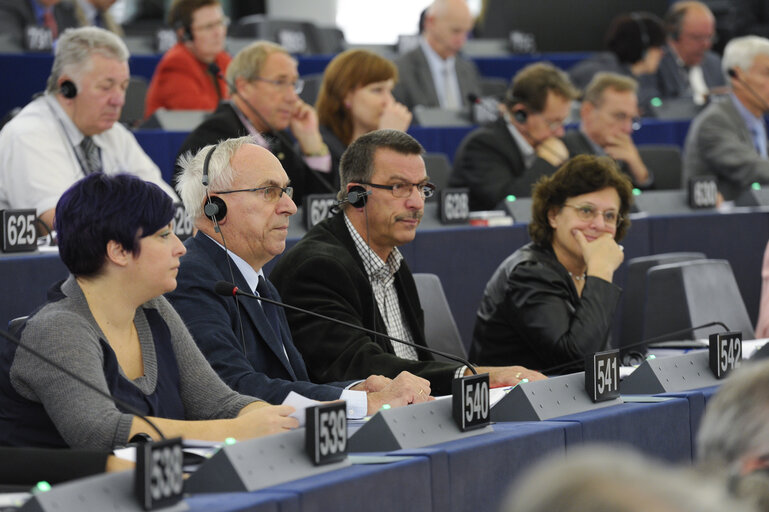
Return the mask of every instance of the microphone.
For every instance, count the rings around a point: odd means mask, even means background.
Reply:
[[[769,106],[767,103],[746,81],[739,77],[735,69],[730,67],[727,71],[728,76],[734,79],[742,85],[761,105],[764,113],[769,113]]]
[[[159,428],[140,411],[133,406],[105,392],[70,370],[60,365],[38,351],[23,343],[17,338],[6,332],[0,330],[0,336],[6,339],[17,346],[27,351],[51,366],[62,372],[70,377],[103,397],[107,398],[120,407],[145,421],[159,435],[162,440],[166,440],[166,438]]]
[[[217,63],[211,62],[208,67],[209,72],[217,78],[223,80],[227,85],[232,95],[237,96],[267,129],[268,133],[280,140],[283,145],[296,156],[306,170],[312,175],[330,192],[334,193],[338,191],[324,179],[322,177],[319,172],[312,168],[305,162],[304,157],[296,149],[293,144],[285,135],[282,131],[276,130],[252,104],[242,95],[237,90],[234,83],[229,82],[222,73]]]
[[[499,116],[500,112],[496,110],[491,108],[485,103],[484,103],[483,99],[474,93],[469,92],[466,97],[468,101],[471,105],[476,105],[491,115],[495,118]]]
[[[278,306],[296,311],[355,329],[377,336],[383,337],[414,348],[442,356],[460,363],[467,367],[475,376],[477,373],[473,366],[466,360],[453,354],[448,353],[402,340],[364,327],[340,320],[305,309],[287,304],[265,297],[256,295],[240,290],[237,286],[232,283],[224,281],[215,282],[214,291],[219,295],[230,297],[241,296],[252,298]]]
[[[725,331],[729,331],[729,328],[723,322],[717,321],[713,321],[698,326],[694,326],[666,333],[634,343],[624,347],[620,347],[620,351],[625,351],[659,341],[663,341],[671,336],[675,336],[692,332],[700,329],[717,325],[723,327]],[[584,358],[553,366],[541,372],[546,374],[584,361]]]

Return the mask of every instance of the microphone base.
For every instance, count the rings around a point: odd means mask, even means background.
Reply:
[[[491,409],[491,419],[495,422],[524,421],[539,421],[601,408],[624,403],[620,398],[594,403],[588,395],[585,389],[585,371],[566,375],[554,377],[544,380],[521,383],[515,387]]]

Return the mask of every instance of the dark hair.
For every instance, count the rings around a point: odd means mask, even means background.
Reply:
[[[393,62],[373,52],[363,49],[351,49],[339,54],[332,59],[325,69],[316,102],[316,107],[319,123],[327,127],[346,145],[350,143],[353,135],[353,120],[351,112],[344,104],[345,98],[349,93],[372,83],[398,79],[398,71]]]
[[[339,173],[340,173],[340,191],[337,196],[340,200],[346,197],[347,192],[346,188],[349,183],[362,182],[369,182],[374,171],[373,165],[374,156],[377,149],[384,148],[406,155],[421,155],[425,151],[420,143],[410,135],[402,131],[390,129],[383,129],[370,132],[359,137],[351,143],[341,157]]]
[[[630,225],[629,213],[632,202],[632,186],[630,180],[620,172],[615,161],[608,156],[578,155],[569,160],[550,176],[542,176],[533,189],[532,219],[528,226],[531,240],[540,245],[546,245],[552,243],[553,229],[549,224],[548,214],[552,209],[561,209],[569,198],[601,190],[608,187],[615,188],[621,200],[619,214],[622,218],[615,233],[615,240],[621,241]]]
[[[192,19],[195,11],[203,7],[211,5],[220,5],[220,0],[175,0],[169,8],[168,17],[168,24],[176,30],[183,29],[188,32],[191,31]]]
[[[107,243],[111,240],[121,244],[123,248],[139,256],[139,238],[153,234],[172,220],[174,212],[173,201],[159,186],[128,174],[109,175],[94,173],[78,181],[65,191],[57,203],[54,224],[57,234],[60,257],[71,273],[77,276],[89,276],[97,274],[104,265]]]
[[[606,48],[616,55],[619,62],[625,64],[633,64],[641,60],[648,49],[664,46],[666,37],[661,19],[652,13],[644,12],[622,14],[614,18],[611,23],[606,35]]]
[[[505,95],[505,105],[509,110],[516,105],[522,103],[534,113],[542,112],[545,107],[549,91],[568,100],[576,99],[579,93],[573,85],[565,72],[546,62],[539,62],[526,66],[515,75]]]

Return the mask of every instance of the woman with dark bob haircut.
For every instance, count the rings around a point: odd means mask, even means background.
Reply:
[[[488,282],[478,311],[469,358],[483,365],[519,364],[542,372],[563,364],[562,372],[579,371],[583,366],[582,359],[588,354],[607,349],[612,320],[621,290],[612,283],[613,274],[623,260],[622,247],[616,243],[623,238],[630,224],[628,217],[632,195],[632,184],[618,169],[616,163],[608,157],[581,155],[569,160],[551,176],[541,178],[534,188],[531,221],[529,231],[532,241],[504,260]]]
[[[394,129],[405,131],[411,123],[412,115],[405,106],[395,101],[392,95],[392,90],[398,78],[398,71],[395,65],[388,59],[368,50],[360,49],[352,49],[339,54],[331,60],[325,69],[316,104],[321,134],[332,155],[332,168],[334,172],[338,171],[340,158],[346,147],[363,134],[379,129]]]
[[[221,381],[197,348],[184,324],[162,294],[175,288],[179,262],[186,249],[174,233],[172,223],[174,210],[171,199],[157,186],[129,175],[107,175],[96,173],[79,180],[62,195],[56,207],[55,221],[61,258],[73,275],[50,289],[47,303],[27,320],[20,339],[118,400],[129,404],[155,422],[165,436],[220,441],[228,437],[244,439],[273,433],[298,425],[289,415],[294,409],[286,406],[270,406],[254,398],[235,393]],[[125,444],[137,434],[158,435],[145,421],[24,350],[6,344],[0,353],[0,446],[72,447],[106,450]]]

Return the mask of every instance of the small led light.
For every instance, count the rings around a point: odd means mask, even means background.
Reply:
[[[236,444],[237,440],[236,439],[232,437],[229,437],[224,440],[224,444],[227,445],[231,445]]]

